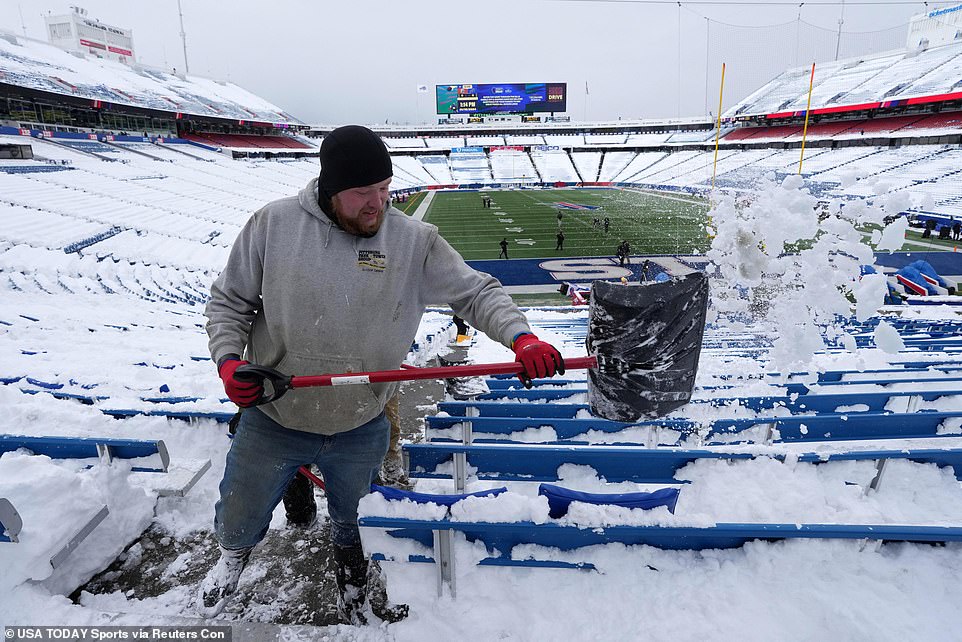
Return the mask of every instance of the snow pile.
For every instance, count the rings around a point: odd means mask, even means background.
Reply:
[[[905,207],[904,195],[889,195],[870,200],[822,203],[807,189],[801,176],[789,175],[779,184],[769,183],[761,187],[746,205],[737,204],[734,197],[723,193],[709,213],[715,238],[707,255],[720,278],[712,280],[712,305],[717,320],[730,316],[748,316],[777,335],[771,357],[771,368],[782,370],[811,364],[814,353],[826,346],[826,340],[840,339],[849,349],[855,346],[835,324],[838,317],[849,317],[854,299],[858,321],[869,319],[881,307],[885,293],[884,277],[876,275],[864,282],[860,281],[860,267],[875,264],[872,249],[864,243],[857,227],[869,224],[882,225],[884,217]],[[904,238],[905,220],[899,217],[875,239],[881,249],[899,249]]]
[[[6,593],[29,579],[40,582],[53,593],[68,593],[105,567],[119,555],[123,545],[140,535],[153,520],[154,497],[128,484],[129,465],[95,466],[87,471],[81,468],[90,462],[72,460],[56,463],[49,458],[24,451],[14,451],[0,455],[0,478],[4,481],[1,494],[11,502],[24,521],[18,544],[0,546],[0,565],[4,570],[0,582],[0,591]],[[86,524],[106,506],[110,512],[98,529],[97,536],[88,538],[56,570],[52,565],[54,556],[74,534],[78,524]]]
[[[878,323],[873,335],[877,346],[883,351],[890,354],[895,354],[906,348],[904,342],[899,335],[896,329],[887,322],[883,320]]]

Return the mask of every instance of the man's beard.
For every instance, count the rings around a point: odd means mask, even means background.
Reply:
[[[338,203],[335,200],[332,204],[338,225],[342,230],[350,234],[363,238],[370,238],[376,235],[383,223],[386,210],[386,205],[378,210],[377,222],[373,230],[363,230],[358,224],[357,220],[347,220],[341,216],[340,208]],[[361,216],[366,215],[361,212]]]

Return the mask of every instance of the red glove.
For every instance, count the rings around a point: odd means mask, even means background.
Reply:
[[[229,399],[241,408],[246,408],[254,405],[263,392],[263,387],[261,383],[245,381],[240,380],[234,377],[234,373],[240,366],[248,364],[248,360],[232,359],[224,360],[219,368],[219,375],[223,382],[225,390]]]
[[[516,338],[513,347],[516,357],[516,361],[522,363],[524,371],[517,375],[526,388],[531,388],[531,379],[540,378],[550,377],[556,374],[564,374],[565,370],[563,359],[559,351],[551,345],[538,339],[534,334],[526,333]]]

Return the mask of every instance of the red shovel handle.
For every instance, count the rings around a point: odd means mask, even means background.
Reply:
[[[442,379],[489,375],[519,375],[523,370],[523,365],[518,362],[499,363],[425,368],[416,368],[406,367],[398,370],[376,371],[355,373],[327,374],[312,376],[288,376],[273,369],[252,364],[239,367],[235,373],[235,377],[245,380],[258,381],[262,384],[266,380],[272,384],[273,393],[262,395],[255,405],[266,403],[277,400],[291,388],[317,387],[407,381],[427,379]],[[586,357],[564,359],[565,369],[586,369],[599,367],[597,357],[593,355]]]
[[[407,381],[427,379],[441,379],[467,377],[486,375],[517,375],[523,371],[523,365],[519,362],[498,363],[424,368],[408,368],[395,370],[340,374],[328,374],[313,376],[293,376],[289,384],[293,388]],[[584,369],[597,367],[597,360],[595,356],[564,359],[565,369]]]
[[[309,466],[306,465],[299,468],[299,473],[303,475],[321,489],[326,491],[326,486],[324,481],[315,475],[311,471]]]

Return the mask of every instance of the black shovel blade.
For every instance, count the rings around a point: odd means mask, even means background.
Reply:
[[[692,395],[705,325],[708,302],[708,278],[703,272],[693,272],[667,281],[625,285],[597,280],[592,284],[587,343],[588,352],[598,355],[599,367],[589,371],[588,397],[592,412],[607,419],[626,422],[660,417],[687,403]]]

